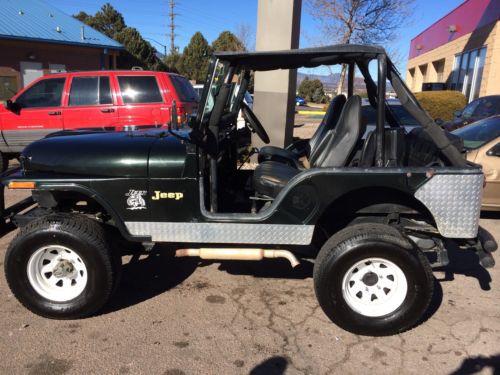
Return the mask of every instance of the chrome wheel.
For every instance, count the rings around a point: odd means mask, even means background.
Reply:
[[[65,302],[73,299],[79,296],[83,291],[87,284],[87,269],[81,257],[74,251],[66,247],[58,245],[51,245],[40,248],[31,255],[27,265],[27,274],[29,282],[35,291],[43,297],[54,302]]]
[[[342,293],[344,299],[351,309],[362,315],[369,317],[379,317],[392,313],[402,305],[406,297],[408,289],[407,279],[401,268],[391,261],[381,258],[367,258],[353,265],[343,277],[342,286]]]

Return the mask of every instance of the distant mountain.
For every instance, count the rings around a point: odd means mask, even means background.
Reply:
[[[299,72],[297,74],[297,88],[307,76],[311,81],[317,79],[321,81],[323,85],[326,92],[332,92],[336,90],[340,77],[340,73],[335,73],[327,75],[311,74],[307,74]],[[361,90],[365,90],[365,85],[363,77],[355,77],[354,88]]]

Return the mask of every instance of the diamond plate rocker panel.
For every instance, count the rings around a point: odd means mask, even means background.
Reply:
[[[126,222],[125,224],[130,233],[135,236],[151,236],[152,242],[179,242],[214,243],[257,244],[309,245],[311,242],[314,230],[314,225],[297,225],[263,224],[221,223],[196,223],[174,222]]]
[[[435,175],[415,192],[415,197],[427,207],[435,219],[439,231],[444,237],[451,238],[475,238],[477,235],[481,205],[482,196],[483,174],[468,174],[464,175]]]

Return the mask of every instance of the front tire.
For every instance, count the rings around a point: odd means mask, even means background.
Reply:
[[[21,229],[8,248],[5,261],[5,271],[8,284],[16,298],[27,308],[37,314],[48,318],[61,319],[75,319],[89,316],[101,309],[111,296],[118,279],[120,270],[107,243],[102,226],[90,219],[76,215],[55,215],[35,220]]]
[[[390,335],[402,332],[416,325],[427,310],[433,294],[434,278],[428,261],[420,250],[416,248],[396,229],[386,224],[357,224],[342,230],[330,238],[320,250],[314,266],[314,281],[316,294],[320,305],[327,316],[340,327],[357,334],[376,336]]]

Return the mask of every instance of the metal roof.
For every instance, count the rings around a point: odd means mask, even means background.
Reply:
[[[0,39],[11,39],[35,41],[52,43],[76,45],[98,48],[120,49],[124,48],[121,44],[50,5],[40,0],[0,0]]]

